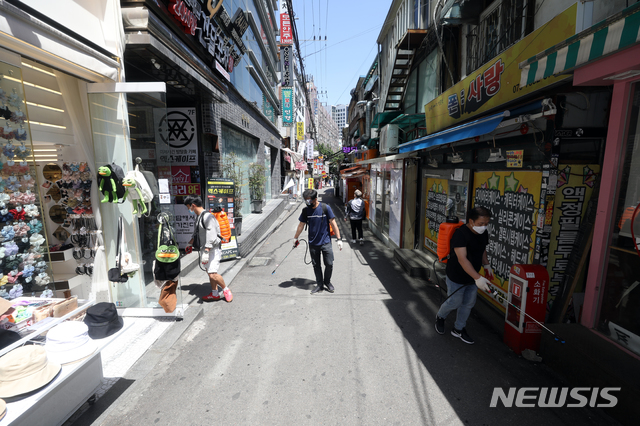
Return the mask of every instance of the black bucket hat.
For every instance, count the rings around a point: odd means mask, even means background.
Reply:
[[[114,303],[104,302],[100,302],[88,308],[83,322],[88,326],[88,334],[93,339],[101,339],[112,335],[119,331],[123,326],[123,320],[118,315],[116,307]]]

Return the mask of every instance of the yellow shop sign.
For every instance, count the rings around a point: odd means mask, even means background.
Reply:
[[[570,7],[471,74],[425,106],[426,124],[428,135],[486,112],[559,81],[568,78],[568,76],[550,77],[523,87],[519,85],[521,74],[519,63],[574,35],[576,30],[576,19],[577,3]]]

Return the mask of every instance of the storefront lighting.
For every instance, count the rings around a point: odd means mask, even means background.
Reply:
[[[56,152],[59,150],[55,149],[33,149],[34,153],[49,152]]]
[[[25,81],[22,83],[27,86],[35,88],[41,90],[56,94],[61,96],[62,94],[61,92],[42,86],[38,85]]]
[[[24,62],[20,63],[24,66],[32,69],[43,73],[51,76],[55,77],[55,74],[51,72],[38,67],[32,65]]]
[[[37,125],[47,127],[57,128],[62,129],[66,129],[66,126],[52,124],[39,122],[32,121],[28,121],[29,124],[33,125]]]
[[[45,105],[35,103],[27,101],[27,105],[34,107],[36,107],[50,110],[58,112],[64,112],[64,110],[62,109],[57,108]]]
[[[113,108],[100,104],[93,102],[92,104],[99,107],[111,110],[112,111],[118,111],[114,108]]]
[[[167,84],[171,85],[175,85],[179,84],[179,82],[175,80],[170,80],[166,82]]]
[[[179,89],[186,87],[185,86],[181,84],[177,84],[173,86],[176,88],[180,88]]]
[[[427,161],[427,165],[430,167],[436,168],[438,167],[438,163],[437,163],[436,159],[433,158],[430,153],[429,160]]]

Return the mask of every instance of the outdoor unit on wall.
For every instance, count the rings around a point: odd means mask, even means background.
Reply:
[[[381,129],[380,134],[380,154],[396,153],[396,150],[392,149],[398,147],[399,129],[398,125],[392,124],[388,124]]]

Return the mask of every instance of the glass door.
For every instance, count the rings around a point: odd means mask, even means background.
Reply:
[[[90,84],[88,91],[96,167],[109,166],[117,172],[119,167],[125,175],[137,169],[141,173],[152,192],[152,201],[143,202],[135,186],[127,188],[125,201],[111,202],[108,196],[100,194],[102,200],[100,208],[108,267],[115,267],[118,218],[123,217],[127,251],[140,268],[124,283],[110,283],[110,299],[120,308],[158,308],[160,290],[154,283],[153,269],[159,224],[158,217],[160,213],[166,214],[175,233],[175,194],[171,194],[171,152],[167,151],[164,141],[168,141],[165,83],[117,83],[113,84]],[[181,292],[177,291],[178,306],[182,305]]]

